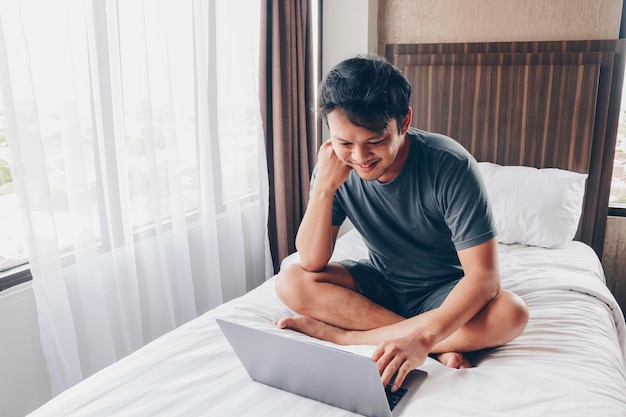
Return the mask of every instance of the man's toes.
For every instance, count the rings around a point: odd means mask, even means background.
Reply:
[[[462,353],[454,352],[445,352],[447,353],[442,353],[437,356],[437,358],[440,362],[446,366],[452,368],[460,369],[471,368],[471,363],[466,359]]]
[[[465,369],[472,368],[472,364],[464,357],[459,366],[458,365],[458,369]]]

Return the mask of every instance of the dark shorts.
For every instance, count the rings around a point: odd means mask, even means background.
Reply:
[[[359,292],[372,301],[404,317],[409,318],[439,307],[453,288],[458,284],[460,278],[451,280],[433,289],[405,289],[399,290],[391,286],[386,277],[367,260],[355,261],[347,260],[337,262],[348,270]]]

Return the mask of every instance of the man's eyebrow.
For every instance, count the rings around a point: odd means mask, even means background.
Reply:
[[[367,141],[378,140],[382,139],[386,137],[388,132],[384,131],[376,134],[364,140],[367,142]],[[344,139],[335,135],[331,135],[331,138],[339,141],[351,143],[351,141],[349,140]]]
[[[347,140],[342,138],[335,135],[331,135],[331,138],[335,140],[345,142],[350,142]]]

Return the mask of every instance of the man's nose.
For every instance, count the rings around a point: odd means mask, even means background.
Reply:
[[[365,162],[368,158],[370,154],[369,147],[366,145],[362,145],[358,146],[354,146],[352,150],[352,159],[357,162]]]

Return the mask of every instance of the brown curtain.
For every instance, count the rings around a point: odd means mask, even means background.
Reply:
[[[295,250],[295,235],[305,210],[308,199],[310,174],[316,159],[314,132],[315,121],[313,110],[314,97],[313,84],[313,60],[310,16],[311,8],[308,0],[263,0],[262,7],[260,74],[260,95],[269,175],[270,201],[268,231],[275,272],[279,269],[280,261]]]

